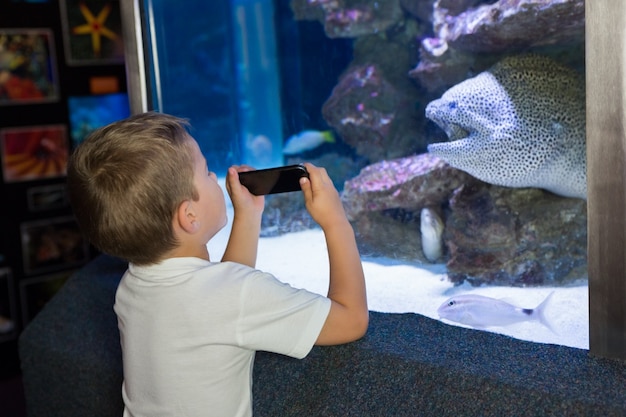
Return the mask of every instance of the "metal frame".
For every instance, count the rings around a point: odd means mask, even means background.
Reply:
[[[151,110],[148,105],[149,99],[147,84],[147,73],[145,49],[145,43],[142,32],[143,24],[142,25],[141,0],[120,1],[123,34],[125,45],[125,54],[126,72],[131,114],[141,113]]]
[[[586,22],[586,117],[588,196],[588,248],[590,355],[626,360],[626,106],[626,3],[622,0],[587,0],[585,6]]]

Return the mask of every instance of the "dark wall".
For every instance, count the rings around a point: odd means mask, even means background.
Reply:
[[[1,162],[0,201],[0,344],[13,344],[20,332],[58,289],[70,274],[96,254],[83,240],[72,218],[64,187],[67,157],[88,131],[128,114],[128,107],[119,6],[119,2],[86,0],[82,10],[77,0],[0,0],[0,158]],[[101,36],[92,37],[89,31],[98,30]],[[86,26],[90,17],[95,20],[92,26]]]

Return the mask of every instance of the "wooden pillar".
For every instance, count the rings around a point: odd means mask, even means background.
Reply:
[[[626,0],[587,0],[585,5],[586,19],[586,122],[588,189],[588,263],[589,285],[590,342],[590,355],[626,360],[626,75]]]

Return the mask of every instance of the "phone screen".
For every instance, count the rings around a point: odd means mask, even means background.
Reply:
[[[266,169],[244,172],[239,173],[239,178],[242,185],[246,186],[251,193],[255,195],[262,195],[298,191],[301,189],[299,182],[301,177],[308,177],[308,173],[303,165],[291,165],[288,166]]]

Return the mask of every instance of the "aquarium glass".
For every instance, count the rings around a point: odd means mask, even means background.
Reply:
[[[588,319],[586,255],[586,210],[584,60],[584,18],[578,5],[564,5],[556,1],[522,10],[513,2],[366,1],[294,0],[191,0],[184,2],[148,0],[141,3],[148,72],[150,109],[188,118],[211,170],[218,172],[223,185],[226,168],[237,163],[263,168],[308,162],[325,167],[342,196],[347,215],[355,229],[366,275],[370,308],[377,311],[421,314],[449,324],[506,334],[520,339],[588,348]],[[325,293],[327,285],[327,263],[323,234],[305,210],[300,192],[267,196],[257,266],[294,285]],[[227,229],[210,243],[218,253],[226,243]],[[501,27],[497,16],[505,16],[511,23]],[[468,306],[466,311],[451,311],[460,305]]]
[[[198,1],[182,4],[161,0],[149,0],[144,3],[146,35],[150,41],[147,46],[148,56],[151,66],[149,74],[151,85],[151,109],[189,118],[194,128],[194,134],[212,170],[222,174],[229,165],[243,163],[259,167],[275,166],[282,164],[279,78],[273,18],[274,7],[272,1]]]

